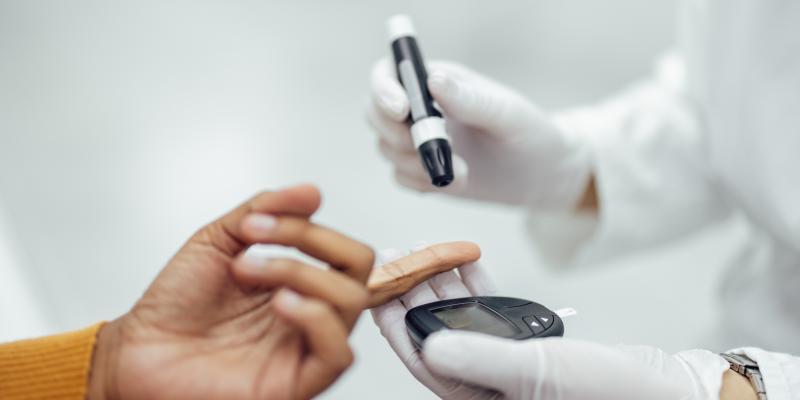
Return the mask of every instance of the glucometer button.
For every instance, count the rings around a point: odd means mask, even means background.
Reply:
[[[529,327],[534,334],[535,335],[542,333],[545,329],[537,318],[533,316],[528,316],[530,317],[524,317],[523,320]]]
[[[542,325],[545,330],[551,327],[553,323],[554,317],[553,315],[549,315],[545,316],[537,316]]]

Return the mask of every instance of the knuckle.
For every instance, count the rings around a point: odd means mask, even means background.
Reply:
[[[375,253],[372,248],[364,244],[360,244],[361,248],[357,260],[357,266],[365,270],[370,270],[373,266],[375,262]]]
[[[349,368],[353,364],[355,360],[355,356],[352,350],[349,345],[343,348],[342,353],[337,359],[335,367],[340,370],[345,370]]]
[[[347,269],[360,275],[369,273],[375,262],[375,254],[371,247],[346,236],[342,234],[337,234],[342,240],[348,250],[347,252],[337,252],[333,257],[334,259],[330,261],[332,265],[336,265],[346,267]]]
[[[222,223],[218,221],[213,222],[209,223],[197,230],[191,237],[190,242],[197,242],[206,244],[210,244],[213,242],[213,238],[221,232],[223,232]]]
[[[434,260],[437,265],[441,265],[446,264],[446,258],[439,252],[437,247],[430,246],[418,251],[427,255]]]
[[[369,297],[367,290],[363,287],[359,285],[359,286],[356,290],[352,290],[346,302],[345,307],[350,310],[361,310],[365,309],[368,303]]]
[[[190,240],[190,242],[198,243],[202,245],[206,245],[226,253],[234,251],[238,246],[240,242],[235,233],[229,230],[221,220],[217,220],[208,224],[194,233]]]
[[[383,265],[381,268],[384,273],[389,276],[395,280],[406,278],[407,273],[405,269],[396,261],[392,261]]]

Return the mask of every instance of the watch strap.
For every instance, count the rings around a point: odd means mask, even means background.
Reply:
[[[720,356],[730,363],[730,369],[744,376],[749,380],[757,395],[759,400],[766,400],[767,398],[765,386],[757,362],[744,355],[728,353],[721,353]]]

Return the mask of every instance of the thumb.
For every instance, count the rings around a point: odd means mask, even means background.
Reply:
[[[612,399],[617,400],[651,399],[656,400],[695,398],[686,395],[686,390],[692,379],[684,373],[679,376],[668,375],[637,360],[619,349],[593,343],[559,338],[544,338],[519,342],[470,332],[445,331],[431,336],[424,344],[424,362],[432,372],[500,391],[508,398]]]
[[[485,129],[490,133],[500,133],[517,128],[531,116],[538,114],[538,109],[516,92],[486,77],[457,64],[438,63],[431,66],[431,71],[428,78],[428,86],[432,95],[441,108],[447,118],[451,118],[463,124]]]
[[[514,361],[520,359],[514,354],[519,353],[518,342],[473,332],[457,331],[440,331],[427,338],[424,343],[423,354],[424,363],[433,373],[474,384],[480,386],[497,390],[505,393],[519,384],[520,366]]]

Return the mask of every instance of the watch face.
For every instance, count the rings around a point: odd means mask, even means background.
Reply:
[[[449,328],[479,332],[497,336],[501,336],[506,337],[515,335],[519,332],[518,328],[490,309],[478,303],[470,303],[430,311]]]

